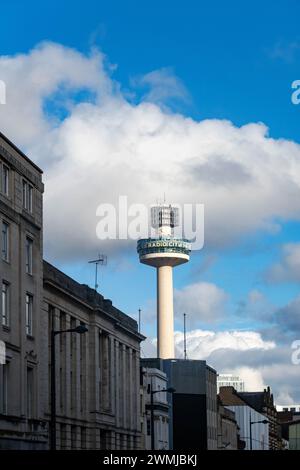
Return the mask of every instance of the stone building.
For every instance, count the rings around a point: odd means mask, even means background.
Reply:
[[[168,386],[166,373],[156,368],[143,367],[143,361],[148,361],[141,358],[141,386],[143,403],[142,401],[142,418],[143,416],[142,427],[143,438],[141,448],[148,450],[151,450],[151,436],[152,432],[151,425],[151,390],[156,393],[153,393],[153,412],[154,424],[153,428],[154,434],[154,450],[169,450],[169,418],[170,408],[165,390]]]
[[[0,204],[1,248],[0,271],[1,293],[0,311],[1,315],[0,340],[6,345],[5,364],[0,365],[0,448],[13,449],[44,449],[47,444],[47,432],[39,386],[42,372],[41,353],[42,340],[41,335],[42,280],[42,198],[43,192],[42,171],[21,152],[16,146],[0,133]]]
[[[44,261],[44,283],[43,330],[49,335],[44,350],[44,362],[50,369],[50,329],[61,330],[75,328],[82,322],[88,327],[88,333],[81,335],[66,333],[56,336],[57,449],[139,449],[141,444],[140,401],[140,341],[144,338],[138,333],[137,322],[113,306],[111,302],[89,287],[78,283],[48,263]],[[47,418],[50,405],[49,371],[45,365],[44,370],[43,393],[46,397],[44,412]]]
[[[82,335],[64,333],[56,336],[57,448],[65,449],[136,449],[140,447],[141,430],[140,411],[140,342],[144,337],[139,334],[136,322],[113,306],[111,302],[87,286],[78,283],[43,260],[43,194],[42,171],[6,137],[0,133],[0,202],[1,248],[0,271],[1,293],[0,312],[1,322],[0,329],[1,355],[0,372],[0,449],[47,449],[49,445],[50,397],[50,329],[58,330],[72,328],[82,323],[87,324],[88,332]]]
[[[221,403],[220,399],[218,399],[218,411],[217,428],[218,446],[218,450],[238,450],[239,436],[239,429],[235,417],[235,413],[231,410],[224,407]]]

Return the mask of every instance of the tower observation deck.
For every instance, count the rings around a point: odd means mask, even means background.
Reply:
[[[137,251],[139,255],[139,259],[141,263],[157,268],[157,357],[164,359],[170,359],[175,357],[174,342],[174,323],[173,300],[173,287],[172,268],[189,261],[191,246],[189,240],[174,237],[174,227],[179,225],[179,209],[166,204],[162,204],[151,208],[151,225],[156,231],[156,238],[140,239],[137,245]]]

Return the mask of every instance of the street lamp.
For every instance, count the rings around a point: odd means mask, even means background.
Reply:
[[[155,436],[154,427],[154,408],[153,395],[156,393],[165,392],[174,394],[176,390],[172,387],[166,388],[167,389],[156,390],[152,390],[152,381],[151,383],[151,387],[150,391],[151,399],[151,450],[155,450],[155,445],[154,440]]]
[[[83,324],[79,324],[76,328],[64,330],[52,330],[51,333],[51,397],[50,404],[51,408],[50,427],[50,450],[56,450],[56,374],[55,351],[55,337],[60,334],[67,333],[72,333],[83,334],[87,332],[88,328]]]
[[[264,424],[268,424],[269,422],[269,421],[265,419],[263,420],[255,421],[251,421],[251,412],[250,415],[250,450],[252,450],[252,425],[255,424],[261,423]]]

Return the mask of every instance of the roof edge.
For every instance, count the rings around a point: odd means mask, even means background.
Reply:
[[[7,143],[19,154],[29,163],[40,173],[43,174],[43,170],[42,170],[23,152],[7,137],[0,131],[0,137]]]

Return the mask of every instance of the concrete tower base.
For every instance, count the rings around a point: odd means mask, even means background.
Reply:
[[[174,341],[174,324],[173,301],[173,289],[172,270],[172,266],[166,265],[157,267],[157,357],[163,359],[170,359],[175,358]]]

